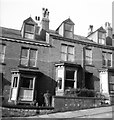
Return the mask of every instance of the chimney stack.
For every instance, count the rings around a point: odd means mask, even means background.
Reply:
[[[93,25],[89,25],[88,34],[89,36],[93,31]]]
[[[39,27],[40,25],[40,17],[39,16],[35,16],[35,19],[38,25]]]
[[[107,37],[113,38],[112,37],[112,27],[111,27],[109,22],[106,22],[105,24],[106,36]]]
[[[47,8],[42,8],[42,18],[41,25],[42,29],[47,30],[48,32],[49,28],[49,12]]]

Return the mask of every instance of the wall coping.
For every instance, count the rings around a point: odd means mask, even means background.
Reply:
[[[101,98],[93,97],[79,97],[67,96],[53,96],[53,98],[57,98],[70,99],[92,99],[101,100]]]

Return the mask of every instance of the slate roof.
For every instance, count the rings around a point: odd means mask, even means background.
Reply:
[[[101,32],[106,33],[106,31],[101,25],[101,27],[94,31],[90,33],[87,37],[88,37],[97,31]]]
[[[13,29],[2,27],[0,27],[0,31],[3,31],[1,32],[0,33],[0,37],[10,38],[17,39],[22,39],[25,40],[23,39],[28,40],[30,39],[22,38],[21,33],[21,31],[19,30]],[[74,39],[72,40],[77,40],[86,42],[90,43],[94,43],[94,42],[90,40],[83,36],[78,35],[74,35]],[[51,35],[59,37],[63,37],[56,32],[58,31],[50,30],[48,31],[47,32]]]
[[[1,30],[0,35],[2,37],[9,38],[13,38],[16,39],[14,38],[18,39],[22,39],[21,32],[20,30],[13,29],[2,27],[0,27],[0,32]]]

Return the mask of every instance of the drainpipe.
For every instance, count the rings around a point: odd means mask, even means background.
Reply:
[[[85,86],[85,47],[83,47],[83,61],[82,65],[83,69],[83,73],[82,76],[83,74],[82,84],[82,88],[86,87]]]

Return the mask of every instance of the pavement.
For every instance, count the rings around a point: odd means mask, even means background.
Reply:
[[[111,118],[111,120],[114,119],[114,114],[113,116],[114,112],[114,105],[112,106],[103,107],[88,109],[79,110],[73,111],[61,112],[46,114],[34,116],[24,117],[6,117],[2,119],[5,120],[43,120],[41,119],[46,120],[46,119],[55,120],[59,120],[57,119],[65,120],[63,119],[74,120],[76,118],[88,118],[88,117],[92,118],[96,118],[95,116],[98,116],[97,118],[99,118],[99,116],[100,115],[105,114],[103,115],[107,116],[107,113],[109,117],[106,118]],[[101,117],[100,118],[104,118],[100,120],[104,120],[105,117],[103,116]]]
[[[114,106],[110,106],[106,107],[102,107],[89,109],[80,110],[72,111],[64,112],[60,112],[48,114],[42,115],[34,116],[28,117],[31,118],[78,118],[86,116],[90,116],[98,114],[106,113],[110,112],[111,114],[113,110],[114,113]],[[114,118],[113,114],[112,113],[111,118]]]

